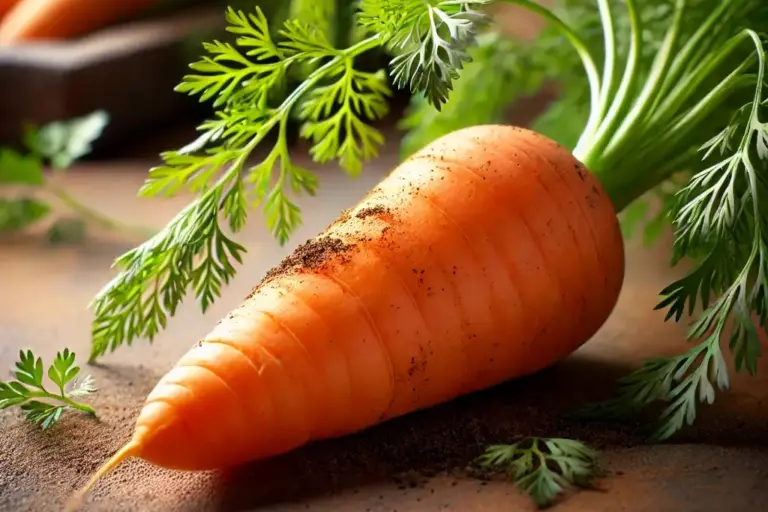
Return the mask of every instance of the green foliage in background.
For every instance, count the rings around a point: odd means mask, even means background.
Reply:
[[[86,224],[91,223],[106,229],[136,233],[140,236],[151,236],[151,230],[129,226],[108,217],[82,203],[44,173],[45,165],[49,166],[54,177],[66,171],[74,163],[91,152],[93,143],[101,136],[109,121],[107,112],[99,110],[78,118],[56,121],[40,127],[30,125],[25,128],[23,141],[26,152],[20,152],[11,147],[0,148],[0,234],[19,232],[35,225],[49,216],[52,211],[51,204],[39,196],[49,195],[73,213],[53,220],[46,232],[48,241],[53,244],[79,242],[86,233]]]
[[[78,410],[94,416],[96,411],[90,406],[79,401],[83,397],[96,393],[95,380],[89,375],[79,379],[80,369],[75,360],[76,354],[67,349],[57,353],[51,365],[45,371],[42,358],[36,355],[30,350],[21,350],[13,374],[13,379],[8,381],[0,381],[0,410],[18,406],[24,417],[44,430],[49,429],[59,421],[66,410]],[[55,390],[51,391],[44,381],[46,374]]]

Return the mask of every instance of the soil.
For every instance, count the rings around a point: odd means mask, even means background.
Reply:
[[[340,239],[327,236],[321,236],[309,240],[298,246],[293,253],[292,253],[274,268],[269,270],[266,275],[265,280],[272,279],[278,276],[296,271],[309,270],[317,270],[332,258],[336,256],[343,256],[344,253],[353,247]]]
[[[160,469],[131,459],[97,484],[83,510],[106,511],[220,511],[431,512],[435,511],[488,512],[535,509],[503,476],[479,472],[473,462],[488,443],[512,442],[529,435],[577,438],[600,450],[607,473],[595,492],[567,493],[556,509],[567,511],[729,511],[762,509],[768,497],[768,407],[768,366],[763,362],[755,378],[732,372],[732,391],[719,394],[714,406],[700,408],[696,424],[662,446],[646,445],[641,423],[607,424],[578,421],[567,416],[575,406],[610,397],[615,380],[647,357],[685,349],[685,326],[663,322],[664,313],[653,311],[658,292],[674,275],[667,267],[668,245],[652,250],[629,246],[625,289],[612,317],[595,338],[571,358],[544,372],[387,422],[353,436],[316,443],[274,459],[218,472],[188,473]],[[266,271],[293,251],[273,242],[256,218],[245,233],[249,251],[234,280],[205,315],[190,299],[152,344],[140,340],[105,356],[97,366],[86,365],[91,313],[85,306],[113,274],[109,268],[114,258],[137,243],[96,234],[80,246],[51,248],[33,234],[1,241],[0,255],[0,368],[11,368],[20,348],[31,348],[47,361],[65,345],[75,350],[84,369],[95,377],[99,391],[87,400],[99,413],[98,419],[69,411],[53,429],[43,432],[20,419],[16,409],[0,412],[0,511],[60,510],[67,497],[128,439],[141,404],[161,375],[220,318],[237,305]],[[70,193],[89,199],[91,206],[128,221],[163,224],[187,202],[185,197],[155,203],[151,209],[135,195],[147,167],[143,165],[116,173],[74,171],[67,177]],[[323,190],[339,193],[333,200],[321,195],[301,203],[307,221],[293,240],[307,240],[336,218],[340,209],[356,202],[390,167],[386,159],[353,182],[335,172],[324,176]],[[283,268],[317,264],[341,248],[334,241],[301,249]]]
[[[376,205],[362,208],[357,212],[355,216],[360,219],[364,219],[373,216],[386,215],[390,215],[390,212],[388,208],[381,205]]]

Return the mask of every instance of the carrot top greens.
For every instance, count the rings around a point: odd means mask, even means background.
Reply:
[[[66,207],[72,214],[59,217],[50,224],[46,232],[47,240],[52,243],[76,242],[83,237],[89,224],[113,231],[132,233],[142,237],[151,236],[152,231],[141,227],[129,226],[107,216],[78,200],[56,182],[55,178],[68,170],[73,163],[91,152],[93,142],[99,138],[109,121],[109,117],[104,111],[98,110],[73,119],[53,121],[42,126],[26,125],[23,133],[24,153],[10,147],[0,148],[0,235],[20,232],[50,218],[54,212],[51,203],[43,197],[48,194],[55,202]],[[47,178],[44,171],[46,163],[54,170],[52,179]],[[10,187],[10,191],[2,189]]]
[[[518,488],[529,495],[538,506],[543,507],[550,505],[564,490],[576,487],[587,489],[593,487],[594,478],[601,473],[597,452],[580,442],[568,439],[531,437],[523,439],[512,444],[491,445],[478,459],[479,466],[491,468],[502,467],[515,481]]]
[[[93,378],[89,375],[79,379],[80,368],[75,364],[75,353],[65,349],[57,354],[47,371],[48,378],[56,389],[52,392],[47,388],[43,380],[45,375],[42,357],[36,357],[31,350],[21,351],[13,375],[15,379],[6,382],[0,381],[0,409],[19,406],[27,420],[37,424],[45,431],[58,422],[65,410],[76,409],[95,416],[95,410],[90,406],[77,400],[96,391]]]
[[[700,306],[704,309],[690,328],[689,338],[696,345],[680,356],[653,359],[620,381],[620,392],[613,401],[584,408],[582,414],[621,418],[660,400],[667,404],[650,436],[655,440],[666,439],[695,418],[698,401],[713,402],[716,388],[727,389],[730,380],[720,342],[727,341],[738,369],[754,373],[761,350],[757,329],[766,329],[768,290],[768,129],[762,118],[765,102],[765,54],[763,37],[751,28],[757,20],[768,20],[768,5],[750,0],[650,2],[657,16],[660,8],[667,7],[667,21],[655,21],[651,31],[664,27],[653,53],[644,52],[644,22],[634,1],[627,0],[622,12],[631,30],[623,52],[618,51],[614,23],[618,2],[597,1],[604,37],[602,77],[597,78],[592,58],[581,52],[591,94],[588,119],[573,151],[602,181],[618,210],[624,209],[651,190],[663,185],[676,191],[668,198],[667,213],[675,229],[673,265],[685,257],[695,260],[695,270],[665,288],[657,308],[668,310],[667,318],[678,320]],[[577,50],[587,46],[584,42],[575,41]],[[728,331],[727,320],[733,319],[733,330]],[[570,33],[563,23],[561,31]]]
[[[245,224],[250,207],[261,207],[272,235],[283,245],[301,222],[300,208],[287,196],[289,191],[314,194],[318,185],[315,175],[291,161],[288,144],[288,123],[294,115],[302,122],[301,136],[311,141],[310,155],[318,162],[336,160],[347,173],[356,177],[366,160],[377,156],[385,137],[370,123],[386,115],[391,91],[386,71],[370,72],[356,68],[356,58],[382,47],[393,55],[389,73],[397,85],[425,95],[437,109],[444,103],[460,68],[468,61],[467,48],[472,45],[482,14],[473,8],[488,0],[424,2],[420,0],[363,0],[355,19],[367,35],[348,48],[338,49],[331,45],[324,33],[298,19],[289,19],[273,38],[268,21],[259,7],[248,13],[231,8],[227,10],[228,31],[236,36],[235,44],[217,41],[203,44],[208,55],[190,66],[196,73],[185,77],[176,90],[213,101],[215,115],[199,127],[201,136],[183,148],[162,153],[163,165],[152,169],[140,192],[141,196],[171,195],[185,188],[199,195],[160,232],[116,261],[122,272],[94,298],[95,313],[91,360],[139,337],[153,338],[165,325],[191,288],[205,312],[233,276],[245,250],[226,230],[237,233]],[[283,100],[274,99],[293,68],[315,64],[319,65]],[[263,161],[253,164],[248,159],[263,142],[273,144]]]
[[[728,344],[738,367],[754,373],[760,352],[757,329],[766,329],[768,290],[768,124],[763,122],[765,49],[763,36],[755,31],[768,21],[768,4],[751,0],[559,0],[551,10],[531,0],[507,0],[540,15],[548,23],[541,37],[529,41],[503,35],[481,11],[491,0],[361,0],[355,19],[360,30],[348,46],[336,47],[326,33],[299,19],[290,19],[277,31],[258,8],[248,12],[229,8],[225,14],[234,42],[216,41],[204,44],[205,54],[177,90],[212,102],[216,113],[199,127],[201,135],[185,147],[162,154],[163,164],[151,170],[140,194],[147,197],[189,189],[198,196],[159,233],[117,260],[120,272],[94,299],[92,360],[140,337],[152,339],[166,324],[191,289],[205,311],[233,276],[245,250],[235,239],[252,208],[261,208],[271,233],[284,244],[301,222],[301,212],[288,193],[316,193],[317,177],[291,160],[288,145],[288,122],[297,119],[315,162],[336,161],[353,177],[376,155],[385,138],[372,124],[386,114],[392,86],[411,91],[413,99],[401,126],[405,127],[404,155],[454,128],[499,120],[504,106],[553,79],[563,86],[561,96],[532,126],[566,145],[600,178],[627,227],[647,218],[647,195],[662,198],[662,213],[651,220],[646,234],[670,223],[675,229],[673,264],[685,258],[695,261],[695,270],[663,290],[660,304],[674,320],[703,307],[690,331],[691,349],[680,356],[652,360],[623,380],[616,400],[586,408],[584,414],[615,417],[629,414],[660,400],[667,404],[651,436],[663,440],[694,420],[699,401],[713,401],[716,387],[726,389],[729,381],[721,341]],[[372,51],[383,52],[391,58],[387,70],[363,71],[357,60]],[[285,97],[277,94],[298,70],[303,78]],[[255,149],[268,144],[264,157],[253,163]],[[732,332],[725,328],[729,318],[736,323]]]

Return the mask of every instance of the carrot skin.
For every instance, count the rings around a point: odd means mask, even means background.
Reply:
[[[0,22],[4,17],[13,7],[13,6],[19,2],[19,0],[0,0]]]
[[[178,364],[203,366],[219,380],[195,374],[184,375],[173,369],[147,400],[177,401],[175,392],[164,392],[169,383],[186,386],[217,415],[216,434],[207,433],[200,406],[180,399],[177,415],[199,423],[194,437],[215,446],[219,458],[212,461],[210,451],[196,463],[176,459],[159,437],[149,436],[159,419],[144,413],[137,422],[149,425],[142,456],[156,463],[180,469],[204,469],[232,465],[290,450],[313,440],[351,433],[398,416],[546,368],[572,353],[601,327],[617,302],[624,274],[623,243],[613,206],[597,180],[566,149],[530,131],[494,125],[461,130],[439,140],[404,162],[360,203],[315,239],[320,263],[309,269],[305,264],[269,277]],[[225,344],[241,353],[241,361],[213,349],[209,345]],[[226,450],[212,439],[224,431],[237,450]],[[326,248],[317,240],[335,238],[343,248]],[[375,206],[380,214],[357,215]],[[271,404],[270,414],[253,410]],[[249,405],[236,405],[238,395]]]
[[[406,160],[357,204],[273,271],[157,384],[139,415],[130,453],[157,465],[182,470],[210,470],[274,456],[313,441],[353,433],[393,418],[547,368],[571,354],[595,334],[615,308],[624,278],[624,246],[615,210],[598,180],[563,147],[527,129],[490,125],[462,129],[442,137]]]
[[[0,45],[18,44],[27,41],[68,39],[81,36],[132,15],[137,14],[156,3],[157,0],[20,0],[9,11],[0,24]]]

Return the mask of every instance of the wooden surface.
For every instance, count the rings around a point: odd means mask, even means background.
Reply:
[[[140,19],[114,24],[87,36],[66,41],[39,41],[11,47],[0,47],[0,145],[18,144],[25,123],[41,124],[83,115],[97,109],[105,109],[111,116],[110,124],[95,145],[97,154],[120,151],[119,145],[162,127],[177,124],[184,118],[198,119],[209,114],[208,105],[200,106],[197,99],[173,90],[189,69],[187,65],[203,56],[201,42],[223,37],[222,29],[225,25],[224,12],[227,6],[248,10],[255,4],[249,0],[167,0],[159,14],[152,12]],[[533,38],[542,25],[541,18],[517,6],[502,3],[491,7],[500,26],[508,33],[525,38]],[[269,15],[277,7],[267,4],[261,8]],[[170,10],[174,4],[181,8],[176,12]],[[169,149],[162,145],[157,151]],[[376,59],[369,54],[364,59]]]
[[[188,64],[201,55],[200,45],[194,35],[222,27],[224,22],[222,7],[218,6],[185,9],[176,13],[119,24],[72,41],[32,42],[24,45],[0,48],[0,144],[17,144],[24,123],[40,124],[80,116],[97,109],[105,109],[111,114],[111,122],[97,146],[108,146],[117,140],[133,137],[138,133],[198,112],[197,100],[172,91],[188,70]]]
[[[521,435],[568,436],[591,442],[603,451],[609,475],[600,481],[600,491],[575,494],[555,509],[566,511],[738,511],[763,509],[768,498],[768,385],[764,363],[757,377],[733,376],[734,390],[718,396],[715,407],[702,408],[699,421],[670,444],[645,447],[633,427],[579,423],[561,419],[561,413],[585,401],[607,397],[613,380],[646,357],[683,350],[684,326],[663,322],[663,313],[653,311],[657,293],[676,273],[668,268],[666,242],[649,251],[631,243],[627,246],[628,265],[624,291],[612,317],[596,336],[569,360],[541,374],[393,421],[356,436],[316,444],[271,461],[219,473],[181,473],[161,470],[138,461],[128,462],[99,484],[85,510],[122,511],[221,510],[374,512],[435,511],[487,512],[534,509],[504,480],[485,482],[453,474],[450,467],[467,464],[486,442],[507,442]],[[281,248],[266,234],[262,218],[255,212],[242,238],[249,251],[236,280],[206,315],[190,300],[151,346],[143,339],[104,358],[102,364],[85,369],[96,377],[100,390],[91,401],[100,414],[99,422],[73,413],[45,434],[21,421],[15,409],[0,415],[0,511],[58,510],[66,497],[128,437],[144,397],[174,361],[244,297],[265,272],[297,244],[326,226],[342,208],[352,205],[395,164],[392,150],[352,181],[335,168],[322,169],[319,195],[300,200],[306,222],[286,247]],[[80,246],[53,248],[31,233],[0,241],[0,368],[10,368],[19,349],[32,348],[49,362],[55,351],[70,346],[84,359],[89,345],[90,299],[110,279],[112,259],[141,241],[97,234]],[[65,186],[91,206],[126,221],[160,227],[186,203],[187,196],[166,200],[137,199],[136,192],[151,161],[91,163],[69,173]],[[405,481],[391,478],[412,468]]]

